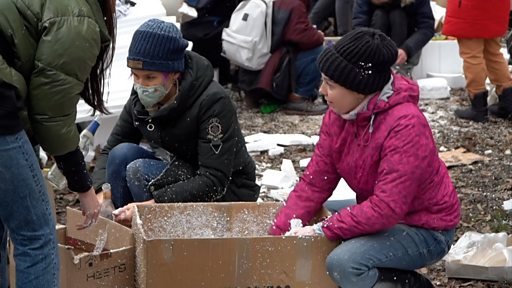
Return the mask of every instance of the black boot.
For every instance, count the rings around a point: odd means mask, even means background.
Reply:
[[[485,122],[488,118],[488,113],[487,102],[488,92],[484,91],[474,95],[473,99],[471,99],[471,107],[464,109],[455,109],[455,115],[460,118],[465,119],[471,120],[477,122]]]
[[[512,87],[510,87],[503,90],[501,95],[498,95],[499,103],[495,104],[489,106],[489,113],[494,116],[496,117],[503,118],[509,118],[512,114]]]
[[[378,280],[373,287],[376,288],[434,288],[433,284],[427,278],[420,274],[414,271],[403,270],[387,268],[378,268],[379,274]]]

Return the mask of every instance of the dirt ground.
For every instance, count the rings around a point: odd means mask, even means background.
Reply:
[[[462,206],[462,220],[457,230],[457,240],[465,231],[492,232],[512,232],[509,217],[502,208],[503,201],[512,198],[512,156],[510,152],[512,148],[512,121],[501,120],[492,118],[488,123],[482,124],[459,120],[453,116],[453,111],[458,105],[467,104],[460,90],[453,90],[450,100],[422,100],[420,106],[429,120],[439,151],[447,151],[462,147],[471,152],[487,156],[489,160],[464,166],[452,167],[449,171],[458,191]],[[239,118],[245,136],[260,132],[271,133],[300,133],[310,136],[318,134],[322,116],[288,116],[278,111],[270,114],[262,114],[256,109],[248,109],[238,96],[233,97],[238,108]],[[436,287],[511,287],[511,283],[484,282],[475,280],[447,279],[444,270],[444,264],[440,262],[422,271],[432,280]],[[279,169],[283,158],[291,159],[299,172],[298,161],[303,158],[310,157],[313,151],[313,146],[292,146],[285,148],[285,153],[278,156],[271,157],[266,153],[261,153],[253,156],[257,164],[259,173],[268,168]],[[56,198],[58,221],[64,223],[65,206],[79,206],[75,196],[57,190]]]

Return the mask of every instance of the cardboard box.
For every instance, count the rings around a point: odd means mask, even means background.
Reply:
[[[459,261],[446,261],[445,264],[446,273],[447,277],[452,278],[458,278],[473,279],[493,281],[512,281],[512,266],[487,266],[473,265],[462,263]],[[507,243],[507,247],[512,247],[512,236],[508,236]]]
[[[281,203],[183,203],[176,204],[138,205],[132,223],[135,237],[137,266],[136,277],[138,287],[143,288],[169,287],[170,283],[175,287],[251,288],[260,287],[327,288],[336,286],[327,274],[325,267],[326,256],[339,244],[328,240],[324,237],[268,236],[267,231]]]
[[[74,227],[83,221],[83,217],[80,211],[67,208],[67,226],[57,225],[57,236],[59,244],[58,248],[60,259],[60,288],[77,287],[83,288],[106,287],[131,288],[135,286],[135,253],[133,233],[128,228],[104,218],[99,218],[97,223],[84,230],[78,230]],[[14,266],[12,266],[10,283],[11,287],[15,287]],[[99,253],[94,253],[95,248]],[[100,248],[104,244],[103,249]]]

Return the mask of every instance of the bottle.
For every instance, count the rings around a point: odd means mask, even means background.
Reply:
[[[79,148],[82,152],[84,156],[85,161],[88,165],[92,161],[95,155],[94,142],[94,136],[96,132],[100,125],[100,117],[99,115],[94,118],[86,128],[80,133]]]
[[[94,142],[94,136],[96,132],[100,125],[100,114],[92,120],[86,128],[80,133],[79,140],[79,148],[84,156],[84,160],[88,165],[92,161],[95,155]],[[51,168],[47,175],[48,179],[57,189],[61,190],[66,187],[66,181],[65,177],[62,173],[58,168],[56,162]]]

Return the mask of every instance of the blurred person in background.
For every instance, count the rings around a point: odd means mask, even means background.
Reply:
[[[501,118],[508,118],[512,113],[512,82],[506,60],[501,52],[501,40],[507,31],[510,7],[510,0],[495,0],[490,4],[484,1],[476,0],[448,0],[443,30],[444,35],[456,37],[459,48],[459,53],[463,61],[463,69],[466,82],[466,89],[471,105],[467,108],[456,109],[455,115],[460,118],[482,123],[488,119],[488,113]],[[488,92],[485,84],[487,77],[495,87],[499,102],[489,107],[487,102]]]
[[[435,33],[435,21],[429,0],[356,0],[353,13],[353,25],[354,29],[361,27],[370,27],[381,31],[392,39],[398,47],[398,55],[396,60],[394,69],[398,72],[410,78],[412,77],[412,70],[419,62],[422,48],[431,40]]]

